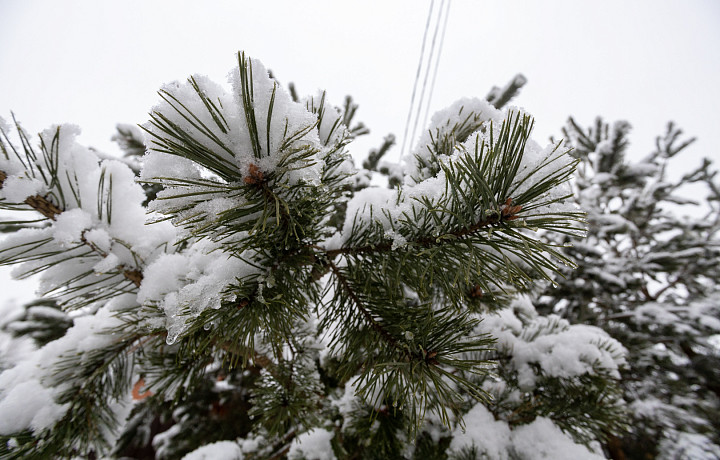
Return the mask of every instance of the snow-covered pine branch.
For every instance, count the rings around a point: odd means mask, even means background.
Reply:
[[[428,437],[461,438],[462,416],[479,403],[517,433],[517,442],[500,448],[521,453],[523,442],[541,432],[552,433],[559,446],[601,439],[619,418],[612,380],[623,360],[620,346],[596,329],[570,326],[555,319],[543,339],[527,335],[545,320],[511,321],[512,334],[481,320],[504,309],[539,280],[551,280],[561,264],[573,264],[546,238],[549,233],[582,234],[582,215],[570,200],[568,181],[576,163],[559,143],[543,148],[530,139],[533,119],[518,109],[500,111],[480,99],[464,99],[436,115],[408,163],[388,170],[405,171],[396,190],[361,186],[369,172],[355,168],[346,146],[365,130],[350,126],[356,106],[333,107],[324,93],[302,99],[290,96],[257,61],[240,54],[228,88],[199,75],[165,86],[145,128],[148,149],[139,179],[156,198],[143,208],[146,196],[126,162],[103,159],[75,142],[77,127],[55,126],[34,140],[17,125],[15,141],[9,125],[2,125],[0,204],[7,210],[41,213],[0,243],[0,263],[17,265],[17,275],[40,274],[40,291],[71,312],[74,323],[66,333],[0,374],[1,452],[10,457],[117,455],[152,441],[157,457],[172,458],[199,448],[213,452],[212,441],[234,440],[226,450],[256,458],[299,455],[316,442],[330,449],[328,459],[354,448],[387,456],[408,455]],[[603,423],[581,424],[584,413],[558,414],[559,388],[572,389],[580,402],[587,384],[598,386],[590,396],[599,406]],[[558,357],[552,343],[581,345],[582,353]],[[509,354],[523,350],[502,373],[489,372]],[[152,433],[153,420],[170,424],[162,434]],[[500,407],[485,398],[510,395]],[[544,391],[539,385],[549,379],[557,385]],[[138,136],[125,130],[120,140]],[[528,425],[540,413],[544,421]]]
[[[559,287],[546,290],[537,303],[539,311],[560,315],[571,323],[591,324],[602,328],[626,347],[628,364],[621,376],[621,389],[628,408],[629,431],[608,438],[607,449],[613,458],[649,456],[662,459],[679,458],[712,459],[720,457],[718,363],[717,344],[712,341],[720,332],[719,271],[720,243],[717,237],[720,226],[718,171],[708,158],[692,170],[681,167],[682,153],[695,139],[683,139],[682,131],[671,122],[656,141],[656,148],[638,161],[628,156],[630,124],[623,121],[610,124],[598,118],[591,128],[584,128],[571,118],[563,132],[580,163],[575,183],[577,203],[588,213],[588,237],[584,242],[568,236],[558,240],[559,244],[573,243],[566,252],[579,263],[576,271],[564,270],[566,278],[558,280]]]

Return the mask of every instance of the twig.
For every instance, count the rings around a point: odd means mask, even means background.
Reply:
[[[517,218],[516,213],[520,211],[521,206],[511,206],[498,212],[498,215],[484,219],[470,226],[446,233],[459,239],[470,235],[490,226],[498,224],[504,221],[511,221]],[[327,250],[324,250],[327,257],[331,260],[337,256],[343,254],[357,254],[369,252],[388,251],[392,249],[392,242],[385,242],[376,244],[354,247],[350,247]],[[416,240],[407,242],[410,245],[417,245],[427,247],[437,244],[437,238],[423,237]]]
[[[55,221],[58,216],[64,211],[45,197],[40,195],[35,195],[25,199],[23,202],[44,216],[49,219]],[[138,289],[143,279],[143,275],[141,271],[137,269],[130,269],[126,268],[122,265],[117,267],[123,270],[123,276],[134,284]],[[101,256],[105,257],[108,255],[99,250],[96,246],[88,242],[83,235],[82,242],[96,252],[100,253]],[[7,174],[0,170],[0,189],[2,189],[4,182],[7,178]]]
[[[333,262],[328,262],[331,272],[336,276],[337,280],[361,313],[365,319],[378,334],[387,342],[394,347],[410,357],[408,351],[398,343],[396,339],[372,317],[371,313],[364,307],[362,302],[349,284],[347,279]]]

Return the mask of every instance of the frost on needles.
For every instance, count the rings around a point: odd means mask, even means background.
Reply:
[[[367,187],[369,171],[355,167],[347,145],[367,130],[352,124],[356,106],[333,107],[324,92],[300,100],[284,90],[258,62],[239,54],[227,88],[199,75],[163,87],[144,129],[147,149],[138,178],[132,168],[138,161],[101,160],[93,149],[76,144],[77,127],[54,126],[33,139],[19,124],[3,124],[0,146],[0,206],[28,218],[2,222],[16,230],[0,242],[0,264],[14,265],[17,278],[40,273],[40,291],[71,316],[73,324],[63,336],[27,353],[23,359],[0,360],[0,453],[8,458],[101,455],[122,456],[151,443],[157,458],[203,458],[205,451],[216,458],[343,458],[354,452],[387,458],[445,451],[461,459],[475,453],[500,458],[565,449],[591,458],[597,442],[622,419],[614,382],[624,358],[622,347],[598,328],[571,325],[555,316],[539,317],[526,295],[539,283],[552,282],[560,265],[573,265],[546,237],[551,234],[582,235],[583,215],[573,202],[568,181],[577,163],[559,142],[543,148],[531,139],[532,118],[520,109],[500,110],[483,100],[466,98],[437,113],[407,162],[392,168],[398,188]],[[559,412],[556,407],[569,394],[587,411]],[[123,125],[121,143],[136,150],[140,134]],[[501,435],[490,439],[477,427],[490,427]]]

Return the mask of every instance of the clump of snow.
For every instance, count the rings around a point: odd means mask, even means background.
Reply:
[[[588,373],[605,372],[614,377],[619,377],[619,367],[625,364],[625,350],[619,342],[612,338],[604,331],[596,327],[584,325],[570,325],[568,321],[555,315],[544,317],[529,313],[530,309],[534,312],[531,302],[526,296],[519,296],[512,306],[486,318],[478,327],[479,332],[488,333],[496,337],[498,349],[513,356],[510,363],[517,372],[518,384],[521,389],[528,391],[534,389],[538,376],[535,366],[539,366],[542,375],[552,377],[568,378]],[[522,315],[518,316],[515,311],[523,311]]]
[[[119,259],[116,254],[110,254],[92,267],[96,273],[101,274],[110,272],[116,269],[120,264]]]
[[[66,409],[66,405],[59,405],[55,403],[52,389],[46,388],[36,379],[27,379],[20,385],[10,386],[9,391],[0,393],[2,397],[0,401],[0,411],[3,415],[0,419],[0,434],[7,435],[19,432],[24,429],[40,430],[52,426],[63,414]],[[4,386],[3,372],[0,376],[0,389]]]
[[[288,459],[325,460],[335,460],[336,458],[332,449],[331,442],[334,436],[334,432],[319,428],[315,428],[299,435],[293,443],[288,453]]]
[[[538,417],[531,423],[511,428],[504,420],[496,420],[492,413],[481,403],[474,406],[464,417],[465,427],[458,426],[452,431],[451,451],[459,452],[463,448],[474,448],[481,458],[500,460],[519,458],[526,460],[564,460],[587,459],[602,459],[603,457],[591,452],[584,446],[575,442],[549,419],[544,417]]]
[[[172,344],[182,332],[186,330],[193,318],[198,316],[203,310],[220,308],[222,302],[235,300],[235,296],[224,292],[227,286],[251,275],[258,274],[260,270],[238,258],[227,255],[217,250],[218,246],[211,242],[204,240],[195,244],[188,250],[182,253],[162,255],[145,269],[143,282],[136,299],[142,304],[155,303],[166,313],[167,341]]]
[[[201,171],[196,163],[186,158],[178,156],[171,156],[155,152],[148,152],[143,159],[143,166],[141,174],[141,179],[146,180],[151,180],[154,178],[174,178],[197,179],[201,178]]]
[[[180,289],[183,285],[183,280],[188,270],[188,257],[183,254],[175,253],[177,254],[163,254],[144,270],[144,281],[138,293],[137,299],[139,303],[144,304],[154,301],[161,301],[164,295],[170,292]]]
[[[332,400],[332,405],[336,407],[343,418],[345,426],[349,423],[351,414],[358,408],[361,403],[361,399],[356,394],[359,376],[355,376],[348,380],[345,385],[341,398]]]
[[[383,402],[385,398],[385,391],[383,383],[365,389],[363,394],[359,394],[358,390],[362,388],[364,383],[359,375],[355,375],[346,382],[343,390],[338,397],[333,395],[331,402],[333,406],[337,408],[343,419],[342,430],[348,430],[357,416],[364,417],[367,415],[363,408],[368,405],[376,409],[380,409],[384,407]],[[381,376],[381,382],[385,377]]]
[[[243,453],[252,453],[256,452],[263,446],[268,442],[263,435],[252,436],[251,433],[248,438],[238,440],[238,443],[241,447]]]
[[[4,302],[0,306],[0,372],[13,366],[20,362],[27,360],[36,348],[33,340],[25,336],[15,337],[12,335],[13,329],[8,326],[14,321],[24,316],[25,310],[22,306],[11,300]]]
[[[38,179],[29,176],[24,171],[17,174],[11,175],[6,178],[0,190],[0,197],[3,197],[10,202],[21,203],[28,197],[45,193],[47,189],[44,183]]]
[[[68,246],[74,243],[76,244],[80,242],[83,231],[91,227],[92,223],[92,218],[90,214],[82,209],[77,208],[65,211],[56,217],[53,227],[53,235],[60,245],[64,246]]]
[[[526,460],[575,460],[579,459],[594,460],[601,460],[605,458],[588,450],[585,446],[576,443],[549,419],[545,417],[537,417],[532,423],[514,428],[512,436],[512,447],[516,457]]]
[[[83,235],[86,241],[101,251],[106,252],[106,253],[110,251],[112,242],[109,234],[106,229],[102,228],[94,228],[87,231]]]
[[[183,460],[243,460],[244,456],[241,448],[237,442],[231,441],[219,441],[214,443],[208,444],[194,450],[183,457]]]
[[[32,340],[26,337],[14,337],[10,334],[0,331],[0,371],[7,369],[28,358],[31,353],[36,349]]]
[[[511,442],[511,430],[506,422],[496,420],[483,404],[477,404],[463,417],[465,425],[456,427],[452,433],[451,450],[459,451],[462,447],[469,447],[474,445],[481,457],[498,460],[507,460],[509,456],[509,450]]]
[[[120,327],[121,321],[112,314],[113,301],[109,301],[106,306],[95,314],[76,318],[74,324],[64,336],[31,353],[26,360],[0,373],[0,411],[3,415],[0,419],[0,434],[10,434],[29,429],[40,430],[52,427],[64,414],[68,405],[56,403],[56,398],[72,386],[73,371],[60,373],[52,366],[62,358],[71,356],[79,359],[86,353],[105,348],[117,339],[107,331]]]

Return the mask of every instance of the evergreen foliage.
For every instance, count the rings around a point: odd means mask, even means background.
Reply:
[[[580,266],[576,271],[564,270],[565,279],[558,280],[559,286],[547,289],[537,304],[539,311],[552,312],[574,323],[592,324],[601,327],[628,348],[628,366],[623,372],[621,383],[624,399],[629,410],[629,432],[609,439],[608,450],[614,459],[633,458],[718,458],[720,454],[720,394],[718,384],[720,364],[717,348],[709,339],[720,332],[719,272],[720,186],[717,171],[708,159],[676,179],[670,173],[681,161],[682,153],[695,139],[684,139],[680,130],[670,122],[664,134],[657,138],[655,150],[639,161],[628,160],[630,124],[623,122],[609,124],[599,119],[587,130],[570,118],[563,135],[574,148],[572,154],[580,160],[575,185],[578,204],[588,213],[588,236],[584,241],[567,235],[560,241],[573,244],[566,251]]]
[[[143,134],[121,125],[116,139],[128,155],[123,161],[105,158],[75,142],[76,128],[60,125],[41,132],[36,142],[17,122],[0,126],[0,208],[34,215],[0,243],[0,264],[17,265],[17,276],[41,275],[40,291],[63,311],[54,327],[39,335],[36,327],[10,329],[36,338],[38,347],[9,360],[0,378],[0,454],[4,458],[126,457],[135,458],[561,458],[600,458],[599,443],[623,429],[624,414],[617,384],[625,350],[599,328],[573,324],[555,315],[539,316],[528,297],[540,282],[552,282],[562,266],[575,264],[551,238],[582,236],[584,215],[573,202],[568,181],[577,164],[560,142],[543,148],[531,140],[532,117],[518,110],[499,111],[488,101],[466,98],[436,114],[407,164],[383,166],[380,160],[392,143],[391,138],[358,169],[347,151],[352,140],[368,130],[353,121],[356,107],[348,97],[343,107],[332,106],[324,93],[302,99],[285,92],[260,63],[239,52],[228,89],[200,75],[162,87]],[[392,188],[370,187],[367,178],[377,171],[387,174]],[[517,90],[517,84],[496,93],[498,108]],[[30,307],[24,322],[37,318]],[[143,142],[148,153],[138,159]]]

